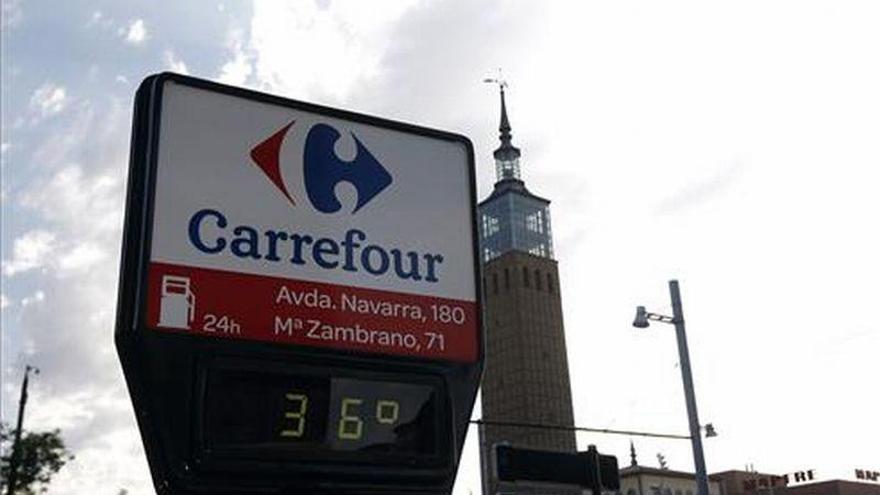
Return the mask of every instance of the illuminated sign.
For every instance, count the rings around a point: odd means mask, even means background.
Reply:
[[[378,492],[448,493],[451,489],[482,367],[473,153],[471,143],[462,136],[298,102],[172,74],[146,78],[136,97],[116,339],[157,490],[271,492],[295,485],[329,493],[358,493],[366,484]]]
[[[321,368],[306,368],[282,372],[230,367],[212,370],[208,377],[205,413],[205,433],[212,449],[233,451],[237,449],[255,451],[283,460],[293,453],[301,453],[312,458],[329,454],[369,452],[371,460],[407,465],[419,460],[435,457],[441,439],[437,437],[441,415],[440,407],[443,390],[438,382],[400,382],[400,377],[382,376],[365,379],[336,374]],[[239,404],[233,408],[227,407],[228,403]]]

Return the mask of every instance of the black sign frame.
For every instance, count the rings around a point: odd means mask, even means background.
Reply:
[[[447,494],[451,491],[483,367],[484,347],[482,316],[482,288],[477,226],[475,163],[472,143],[464,136],[385,119],[307,103],[167,72],[146,77],[135,96],[115,332],[115,342],[133,404],[156,491],[160,494],[299,494]],[[160,332],[146,328],[146,289],[151,243],[163,89],[169,82],[268,104],[290,108],[464,145],[467,155],[478,340],[477,362],[470,363],[439,361],[402,356],[389,356],[238,340],[234,341]],[[419,380],[442,380],[447,393],[442,406],[448,413],[448,443],[443,449],[441,463],[403,468],[368,462],[262,462],[251,459],[215,461],[204,454],[198,433],[200,374],[206,364],[219,356],[279,363],[316,363],[369,373],[371,369]]]

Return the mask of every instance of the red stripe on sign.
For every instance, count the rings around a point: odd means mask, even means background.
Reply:
[[[182,332],[208,337],[249,340],[466,362],[476,362],[478,346],[477,311],[475,302],[289,279],[190,267],[161,263],[150,263],[148,283],[147,327],[159,331]]]

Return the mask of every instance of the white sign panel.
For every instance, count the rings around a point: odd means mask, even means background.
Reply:
[[[303,105],[294,108],[168,81],[164,84],[159,129],[148,288],[147,324],[158,331],[188,332],[209,337],[242,339],[469,362],[477,360],[478,342],[473,223],[472,170],[469,142],[461,137]]]

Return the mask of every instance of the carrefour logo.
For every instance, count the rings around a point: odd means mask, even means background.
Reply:
[[[356,146],[356,153],[354,159],[350,161],[341,160],[334,151],[334,146],[341,135],[339,131],[327,124],[315,124],[308,130],[302,156],[304,186],[310,203],[317,211],[328,214],[338,212],[342,207],[335,193],[336,186],[343,181],[353,185],[357,193],[357,203],[352,213],[355,213],[371,201],[393,182],[392,177],[385,167],[379,162],[355,134],[351,133]],[[296,206],[298,202],[291,192],[281,175],[280,150],[286,136],[295,123],[294,121],[286,125],[253,148],[250,154],[254,162],[292,205]]]
[[[238,222],[218,208],[202,208],[190,217],[187,230],[190,245],[203,255],[231,255],[238,259],[266,263],[286,264],[292,267],[305,266],[349,272],[363,272],[376,277],[393,276],[402,280],[434,284],[440,280],[444,258],[442,253],[417,251],[398,245],[385,246],[371,239],[367,232],[353,227],[330,237],[292,229],[288,226],[276,227],[256,226]],[[341,160],[333,149],[341,134],[327,124],[316,124],[308,129],[303,150],[303,180],[307,197],[313,208],[324,214],[340,212],[342,206],[334,191],[339,182],[349,182],[357,191],[357,201],[352,213],[356,212],[373,200],[392,183],[392,176],[352,132],[357,154],[352,161]],[[285,137],[296,122],[291,122],[251,149],[251,159],[294,208],[300,208],[300,199],[294,196],[281,174],[280,153]]]

